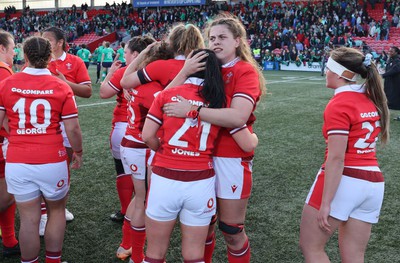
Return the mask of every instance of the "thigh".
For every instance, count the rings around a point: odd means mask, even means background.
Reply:
[[[228,224],[244,224],[247,209],[248,199],[239,199],[235,200],[231,199],[225,199],[217,198],[218,216],[219,220]]]
[[[154,220],[146,216],[145,222],[146,228],[147,247],[146,252],[146,256],[151,258],[158,259],[164,259],[169,245],[170,236],[173,230],[176,220],[166,221],[160,221]],[[204,242],[203,245],[204,247]]]
[[[365,251],[369,241],[371,232],[372,224],[355,219],[351,218],[346,222],[342,223],[339,228],[339,245],[341,257],[343,263],[363,263]]]
[[[121,159],[120,152],[121,141],[125,134],[127,125],[127,122],[116,122],[113,126],[110,137],[110,142],[111,146],[112,156],[117,159]]]
[[[0,212],[1,212],[9,207],[14,201],[13,195],[9,194],[7,191],[7,187],[6,182],[4,177],[2,178],[0,178]]]
[[[182,242],[182,255],[185,260],[196,260],[203,258],[206,239],[208,234],[208,230],[209,226],[208,225],[204,226],[188,226],[184,224],[181,224]]]
[[[320,250],[324,248],[326,243],[339,226],[339,225],[342,222],[332,217],[328,217],[328,221],[331,226],[331,231],[332,232],[328,233],[320,228],[317,219],[318,214],[318,210],[313,207],[309,205],[305,204],[303,209],[300,227],[300,242],[303,248],[305,246],[313,249],[314,250]]]
[[[252,185],[252,161],[243,161],[242,158],[233,158],[213,157],[213,163],[216,176],[216,192],[218,198],[229,199],[246,199],[250,197]]]

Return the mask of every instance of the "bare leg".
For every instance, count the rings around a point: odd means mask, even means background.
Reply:
[[[209,227],[209,225],[203,226],[189,226],[181,224],[182,238],[182,255],[185,260],[191,260],[202,259],[204,256],[204,249]]]
[[[371,231],[372,225],[368,223],[355,219],[351,218],[346,222],[341,224],[339,228],[339,244],[342,263],[364,263],[364,256],[368,242],[370,238]]]
[[[306,263],[326,263],[330,261],[325,251],[325,246],[327,242],[331,236],[336,230],[341,222],[338,220],[331,217],[330,216],[328,220],[331,226],[332,231],[329,234],[321,229],[317,221],[318,210],[306,204],[304,204],[300,228],[300,247],[304,256]]]
[[[52,252],[57,252],[62,250],[63,243],[66,224],[65,215],[65,208],[67,197],[66,195],[64,198],[56,201],[46,200],[48,211],[47,210],[48,215],[48,219],[46,227],[45,236],[46,250]]]
[[[20,217],[20,224],[19,239],[21,251],[21,257],[30,259],[35,258],[39,255],[40,247],[40,239],[38,231],[39,227],[39,223],[41,214],[40,197],[33,200],[25,202],[17,202],[17,205]]]
[[[147,240],[147,245],[146,256],[150,258],[157,259],[164,259],[168,248],[171,234],[175,224],[176,220],[168,221],[164,222],[158,221],[153,220],[146,216],[145,220]],[[202,245],[204,246],[204,241]]]

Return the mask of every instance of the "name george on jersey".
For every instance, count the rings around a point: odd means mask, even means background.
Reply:
[[[42,95],[49,95],[54,94],[54,92],[51,88],[51,90],[40,90],[26,89],[22,89],[13,87],[11,90],[13,92],[24,94]]]
[[[16,131],[18,135],[23,135],[27,134],[28,135],[45,134],[48,132],[46,132],[46,128],[27,128],[25,129],[17,129]]]

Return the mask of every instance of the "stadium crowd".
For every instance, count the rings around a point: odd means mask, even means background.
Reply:
[[[103,8],[109,12],[95,15],[89,19],[87,14],[88,8],[87,4],[82,4],[81,8],[62,9],[45,13],[41,15],[27,7],[18,19],[10,19],[4,18],[0,20],[0,27],[13,34],[18,44],[28,36],[50,26],[56,26],[62,28],[67,34],[67,41],[72,42],[77,38],[85,34],[94,32],[99,35],[121,30],[127,31],[132,37],[149,34],[161,40],[175,22],[191,23],[203,29],[207,20],[222,11],[230,12],[238,17],[244,25],[247,31],[251,48],[257,61],[261,64],[265,61],[276,61],[286,64],[292,63],[321,62],[327,46],[331,49],[336,46],[362,47],[364,52],[373,52],[366,43],[360,40],[353,40],[354,37],[371,37],[377,40],[387,40],[390,36],[390,28],[399,26],[400,1],[384,1],[384,16],[379,20],[375,21],[368,13],[367,7],[368,3],[373,4],[377,1],[335,0],[327,4],[322,1],[310,2],[298,2],[284,1],[276,3],[255,0],[230,4],[226,2],[216,3],[200,6],[145,8],[133,8],[132,3],[108,4]],[[9,10],[15,10],[11,6]],[[388,15],[392,18],[390,22]]]

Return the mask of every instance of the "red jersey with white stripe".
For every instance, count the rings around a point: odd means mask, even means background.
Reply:
[[[127,122],[127,107],[128,101],[125,99],[122,86],[121,87],[120,82],[127,67],[123,67],[123,68],[118,69],[112,76],[108,83],[116,92],[118,92],[116,95],[116,99],[117,103],[114,109],[112,122],[113,124],[117,122]]]
[[[163,129],[163,133],[160,138],[161,144],[151,165],[176,170],[208,170],[212,168],[212,153],[214,149],[215,140],[217,137],[220,127],[211,124],[197,119],[187,118],[179,118],[169,117],[164,114],[162,109],[164,104],[177,101],[176,95],[180,95],[187,99],[194,105],[199,106],[204,104],[204,100],[198,95],[199,83],[195,78],[190,78],[191,84],[187,82],[183,85],[163,91],[156,97],[149,111],[147,117],[161,125]]]
[[[66,160],[67,156],[64,146],[59,122],[66,119],[75,118],[78,116],[77,108],[71,88],[66,83],[54,76],[46,69],[41,69],[25,68],[23,72],[17,73],[0,83],[0,110],[6,111],[10,131],[7,155],[7,162],[18,163],[41,164],[59,162]]]
[[[139,86],[131,91],[132,96],[128,106],[128,125],[126,131],[126,135],[134,137],[138,141],[142,142],[142,131],[145,120],[148,112],[156,96],[163,90],[163,86],[157,82],[152,82]]]
[[[145,68],[138,71],[138,76],[142,84],[150,82],[155,81],[159,82],[164,88],[172,81],[182,68],[184,64],[185,60],[184,61],[184,56],[179,56],[174,59],[164,60],[157,60],[148,64]]]
[[[238,58],[222,66],[222,71],[227,102],[227,107],[229,107],[233,98],[238,97],[245,98],[253,104],[253,111],[255,110],[257,101],[260,99],[261,93],[259,86],[258,72],[249,63],[242,61]],[[214,156],[223,157],[249,157],[255,154],[252,152],[244,152],[237,144],[232,137],[229,129],[222,129],[219,137],[217,140]],[[246,124],[250,131],[252,131],[252,126],[256,119],[256,118],[252,112]]]
[[[324,112],[323,135],[327,144],[328,136],[333,135],[339,135],[348,136],[348,140],[344,163],[345,166],[378,166],[376,155],[376,144],[380,130],[380,117],[376,108],[372,101],[365,95],[365,89],[359,85],[351,85],[341,87],[336,89],[334,97],[328,103]],[[325,157],[325,161],[328,153],[326,148]]]
[[[60,58],[53,60],[48,64],[48,68],[53,75],[58,75],[57,70],[63,74],[67,80],[77,84],[90,84],[91,80],[87,69],[82,59],[74,55],[64,52]]]

